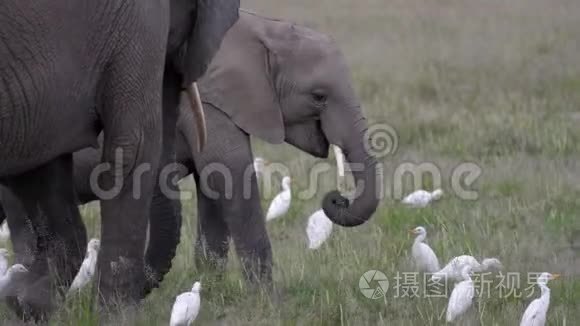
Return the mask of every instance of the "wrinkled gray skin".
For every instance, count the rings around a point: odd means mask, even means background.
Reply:
[[[327,36],[307,28],[241,11],[239,21],[229,30],[208,70],[199,83],[208,125],[208,142],[203,153],[191,155],[195,142],[190,111],[182,106],[178,124],[180,133],[177,144],[177,161],[186,167],[173,181],[193,173],[196,180],[199,218],[198,222],[197,261],[223,270],[227,256],[229,239],[233,239],[238,256],[242,259],[244,271],[250,281],[271,281],[272,254],[259,196],[255,174],[246,172],[253,162],[250,134],[275,144],[286,142],[314,156],[324,158],[328,156],[329,144],[335,144],[342,148],[349,163],[362,163],[364,168],[353,174],[357,182],[364,182],[364,191],[351,203],[336,192],[328,193],[322,204],[325,213],[337,224],[344,226],[357,226],[370,218],[378,206],[376,160],[365,152],[363,143],[367,124],[351,84],[350,74],[344,58],[334,41]],[[171,200],[160,193],[156,193],[151,212],[150,243],[156,242],[160,267],[158,279],[169,269],[178,242],[181,217],[178,200]],[[75,154],[75,181],[81,202],[94,200],[89,182],[90,172],[98,162],[99,150],[86,149]],[[231,198],[226,198],[223,176],[218,173],[212,174],[206,179],[212,190],[220,194],[218,200],[210,198],[199,182],[201,172],[209,163],[222,163],[231,171],[233,184]],[[244,177],[251,179],[251,197],[243,197]]]
[[[158,165],[174,161],[175,126],[180,91],[204,73],[228,28],[237,20],[239,0],[170,0],[38,1],[6,0],[0,3],[0,180],[3,198],[12,198],[4,208],[17,238],[19,234],[18,225],[29,225],[32,231],[24,242],[14,244],[16,249],[23,246],[30,250],[29,273],[18,295],[26,315],[41,319],[54,308],[52,297],[68,289],[84,257],[87,242],[85,229],[78,210],[73,177],[73,151],[98,145],[97,136],[104,132],[103,152],[98,160],[116,166],[115,150],[122,149],[121,168],[103,173],[99,181],[103,188],[118,187],[118,195],[102,201],[102,243],[98,263],[100,297],[107,303],[139,300],[144,294],[144,248],[148,214]],[[141,179],[140,197],[133,196],[134,176]],[[140,175],[137,168],[149,162],[151,169]],[[115,184],[117,174],[124,182]]]

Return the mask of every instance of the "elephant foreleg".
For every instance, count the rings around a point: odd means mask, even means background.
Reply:
[[[10,238],[15,255],[14,262],[29,266],[33,264],[37,238],[33,231],[32,223],[20,201],[10,190],[4,187],[0,187],[0,200],[2,204],[6,219],[10,232]]]
[[[33,264],[35,256],[37,243],[37,239],[34,233],[31,221],[28,217],[25,210],[20,201],[10,190],[4,187],[0,186],[0,198],[3,208],[4,218],[9,226],[10,234],[10,238],[15,256],[14,263],[19,263],[29,267]],[[20,316],[23,317],[23,312],[19,302],[15,294],[6,298],[7,305]]]
[[[196,265],[200,269],[206,269],[211,271],[215,271],[219,274],[224,272],[228,257],[230,233],[227,225],[221,212],[221,204],[211,199],[202,192],[199,186],[197,188],[198,212],[197,229],[197,239],[195,245],[195,255]],[[198,173],[193,174],[198,186],[200,183]]]
[[[265,224],[265,219],[260,205],[259,196],[256,180],[252,177],[252,197],[248,198],[236,198],[231,201],[226,201],[223,206],[223,215],[233,240],[237,254],[240,257],[244,274],[249,282],[253,284],[261,283],[266,286],[271,285],[272,275],[272,254],[270,242]]]
[[[198,190],[198,198],[202,198],[199,203],[199,234],[198,247],[220,258],[225,256],[227,252],[227,239],[229,235],[233,240],[236,251],[241,260],[244,274],[249,281],[254,284],[261,282],[271,283],[272,257],[271,247],[265,224],[265,220],[261,207],[260,198],[255,174],[247,171],[252,172],[253,160],[249,136],[241,130],[224,114],[210,105],[206,105],[206,111],[208,126],[208,134],[214,135],[209,140],[205,151],[196,157],[197,182]]]
[[[53,300],[57,292],[63,293],[67,291],[81,264],[86,250],[87,240],[86,231],[77,206],[73,184],[72,161],[72,155],[66,154],[37,169],[17,177],[8,178],[6,185],[14,195],[16,205],[21,201],[25,215],[10,217],[19,219],[18,223],[27,223],[21,219],[29,218],[32,229],[32,233],[27,233],[24,227],[22,236],[35,234],[35,245],[32,264],[28,266],[29,270],[24,286],[19,293],[23,306],[25,314],[38,319],[43,319],[53,308]],[[20,234],[16,223],[10,223],[15,227],[16,235]]]
[[[103,192],[97,195],[101,201],[101,246],[98,257],[97,270],[101,302],[108,308],[115,309],[125,303],[134,304],[139,302],[143,296],[145,287],[144,258],[147,225],[151,200],[161,155],[161,92],[163,73],[163,66],[168,24],[164,21],[169,9],[167,3],[154,1],[146,4],[145,9],[127,13],[133,21],[130,32],[120,31],[122,37],[127,37],[130,45],[119,49],[111,60],[99,86],[101,90],[97,107],[103,126],[103,162],[110,167],[99,179],[104,190],[114,190],[110,193]]]

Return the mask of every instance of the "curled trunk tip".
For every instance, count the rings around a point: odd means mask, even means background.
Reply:
[[[324,212],[331,221],[336,224],[346,227],[352,227],[360,225],[367,221],[368,217],[367,219],[354,216],[349,212],[349,208],[350,204],[349,200],[345,197],[338,191],[331,191],[325,195],[322,203],[322,207]]]
[[[344,150],[346,161],[352,164],[354,163],[359,165],[352,171],[356,186],[361,193],[350,202],[338,191],[332,191],[325,195],[322,203],[322,207],[327,217],[336,224],[346,227],[352,227],[360,225],[369,220],[377,209],[379,202],[379,196],[377,192],[381,184],[378,179],[379,175],[376,159],[360,149],[362,145],[356,145],[346,146]]]

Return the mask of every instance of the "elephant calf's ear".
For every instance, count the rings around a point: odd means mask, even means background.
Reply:
[[[271,75],[269,61],[270,54],[266,44],[262,42],[260,32],[255,30],[252,15],[242,12],[239,21],[227,34],[218,53],[200,83],[201,96],[203,101],[211,104],[229,116],[235,124],[247,133],[274,144],[284,143],[285,134],[282,113]]]
[[[235,24],[239,17],[239,12],[240,0],[197,0],[196,9],[192,18],[194,21],[193,28],[187,41],[185,54],[182,58],[183,62],[184,76],[183,85],[188,86],[199,79],[206,71],[216,53],[220,47],[222,40],[230,28]]]

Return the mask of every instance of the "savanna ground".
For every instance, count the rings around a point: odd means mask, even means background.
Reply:
[[[244,0],[242,6],[266,15],[290,19],[335,36],[351,65],[354,83],[371,123],[387,123],[397,129],[398,151],[381,158],[385,166],[385,198],[370,222],[353,230],[335,227],[330,240],[317,251],[307,251],[305,229],[308,215],[319,208],[323,194],[336,186],[332,174],[320,183],[318,194],[311,200],[294,199],[289,215],[267,224],[275,257],[274,282],[279,297],[273,301],[262,295],[246,295],[237,259],[232,251],[226,279],[220,283],[212,282],[212,276],[199,273],[193,263],[193,244],[196,234],[195,200],[184,201],[184,222],[178,255],[161,288],[151,294],[137,313],[124,315],[110,325],[166,325],[175,295],[191,288],[193,281],[203,279],[202,309],[196,325],[444,325],[445,298],[426,297],[420,285],[419,297],[396,297],[397,273],[411,270],[408,261],[413,238],[406,231],[420,224],[428,229],[428,241],[443,263],[460,254],[500,258],[507,272],[521,273],[520,284],[504,285],[515,291],[507,295],[497,276],[489,276],[491,293],[476,298],[473,309],[462,322],[466,325],[517,325],[527,304],[539,294],[537,287],[532,296],[514,296],[529,287],[526,273],[547,271],[564,274],[560,280],[551,282],[552,296],[548,325],[576,325],[580,317],[580,238],[573,241],[574,230],[580,230],[580,2],[576,0],[388,0],[342,0],[294,1]],[[401,206],[393,193],[395,168],[406,162],[431,162],[440,168],[445,197],[430,208],[413,210]],[[287,145],[273,146],[255,141],[256,154],[287,165],[293,177],[294,194],[307,187],[310,167],[319,161]],[[50,325],[96,325],[100,322],[86,295],[69,301]],[[477,200],[463,200],[454,192],[451,181],[454,168],[467,161],[479,165],[483,174],[467,188],[478,192]],[[380,270],[388,276],[391,286],[384,297],[371,301],[359,292],[359,278],[368,270]],[[98,205],[82,208],[91,235],[98,236]],[[424,177],[423,186],[430,189],[437,180]],[[412,179],[404,178],[405,192],[412,191]],[[2,319],[12,315],[4,309]],[[191,183],[185,182],[182,187],[191,189]],[[264,210],[270,198],[264,198]]]

